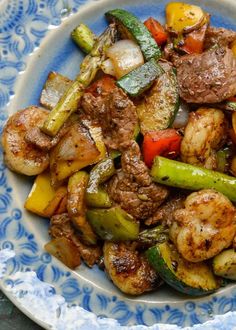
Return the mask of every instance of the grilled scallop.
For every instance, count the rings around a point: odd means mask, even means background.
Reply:
[[[42,125],[48,114],[48,111],[44,109],[34,106],[25,109],[17,112],[10,117],[7,122],[4,128],[2,135],[2,144],[4,152],[4,159],[5,163],[12,171],[29,176],[36,175],[44,171],[48,167],[49,163],[49,158],[48,153],[37,148],[32,144],[26,142],[25,137],[26,132],[34,127]]]
[[[117,243],[109,242],[105,242],[103,250],[104,254],[104,260],[105,268],[108,274],[115,285],[123,292],[127,294],[134,295],[139,295],[146,292],[156,289],[162,282],[159,276],[149,263],[144,254],[137,251],[135,247],[132,243],[127,243],[121,242]]]
[[[200,262],[212,258],[231,245],[236,232],[236,209],[229,199],[219,192],[211,189],[204,189],[190,194],[185,201],[184,208],[176,210],[174,213],[174,221],[170,229],[170,236],[177,248],[180,254],[187,260],[193,262]]]

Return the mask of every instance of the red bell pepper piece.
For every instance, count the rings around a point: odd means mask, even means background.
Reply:
[[[228,98],[227,101],[232,102],[236,102],[236,96],[235,96]]]
[[[115,78],[109,75],[105,75],[103,76],[88,87],[85,91],[90,93],[94,95],[96,97],[103,93],[108,93],[115,89]]]
[[[143,148],[143,155],[145,164],[150,168],[152,164],[155,157],[160,155],[172,159],[178,156],[180,152],[181,136],[177,133],[175,129],[168,129],[164,130],[149,132],[144,135]]]
[[[181,49],[187,53],[188,54],[200,54],[203,52],[204,46],[204,41],[207,28],[208,25],[206,24],[199,29],[191,32],[186,36],[184,41],[184,45],[179,47]]]
[[[168,35],[162,25],[157,21],[154,18],[150,17],[144,23],[144,24],[150,32],[155,40],[159,46],[163,45],[167,41],[168,37]]]

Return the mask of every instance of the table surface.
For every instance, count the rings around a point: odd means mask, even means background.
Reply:
[[[26,316],[10,302],[6,296],[0,291],[0,329],[9,330],[40,330],[44,329],[42,328],[36,324]]]

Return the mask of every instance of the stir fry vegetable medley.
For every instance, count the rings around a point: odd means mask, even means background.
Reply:
[[[82,259],[89,267],[98,264],[120,290],[127,294],[136,295],[155,289],[165,282],[178,291],[192,295],[203,295],[213,292],[226,283],[225,279],[236,280],[236,208],[236,32],[222,28],[215,28],[210,25],[210,15],[197,6],[175,2],[167,4],[165,27],[152,16],[143,22],[126,10],[114,9],[105,14],[109,25],[100,36],[95,35],[86,25],[80,24],[70,35],[85,54],[75,81],[54,72],[50,73],[41,93],[40,102],[42,107],[34,106],[18,111],[8,119],[2,135],[5,163],[13,171],[30,176],[36,176],[33,186],[25,202],[26,210],[50,219],[49,232],[51,239],[44,248],[72,269],[78,267]]]

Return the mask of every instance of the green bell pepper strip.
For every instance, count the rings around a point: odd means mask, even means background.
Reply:
[[[219,172],[214,171],[199,167],[158,156],[155,158],[154,163],[151,169],[151,175],[154,181],[165,185],[179,188],[192,190],[209,189],[214,189],[220,192],[226,196],[232,201],[236,202],[236,178],[227,175]]]
[[[110,151],[109,152],[109,156],[110,158],[115,160],[116,159],[121,156],[121,152],[117,150],[112,150]]]
[[[93,169],[91,170],[89,179],[86,191],[86,203],[89,207],[104,208],[108,208],[112,206],[112,203],[107,192],[100,185],[106,181],[115,173],[115,169],[113,160],[110,158],[105,158],[93,167]]]
[[[136,222],[133,217],[126,212],[118,206],[107,209],[92,209],[87,211],[87,217],[90,223],[97,235],[103,239],[108,240],[116,241],[131,240],[135,240],[138,238],[139,230],[139,222]]]
[[[230,156],[230,150],[227,148],[219,150],[216,154],[217,164],[217,171],[220,172],[225,172],[226,168],[227,170],[228,160]]]

